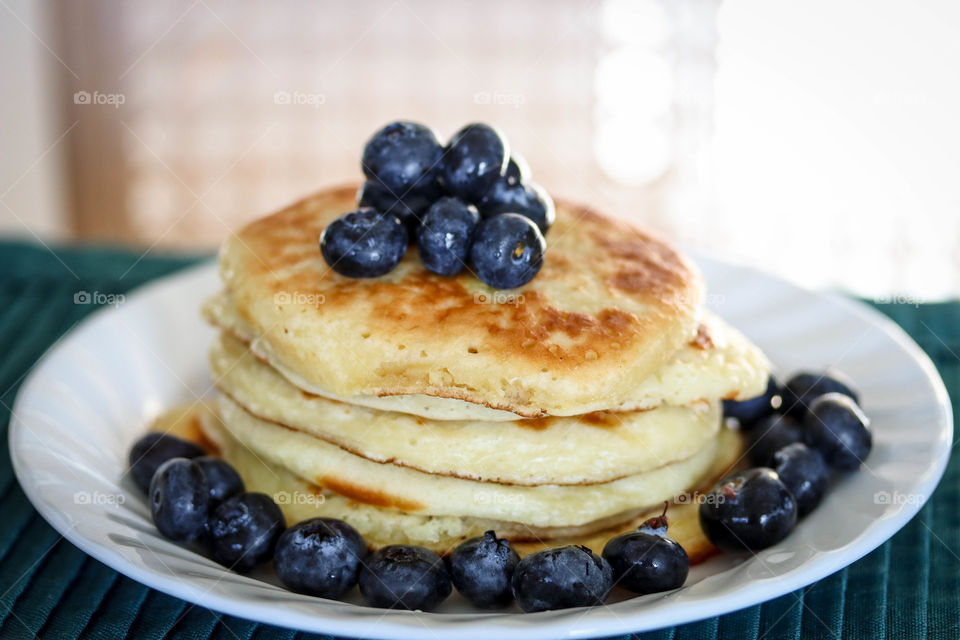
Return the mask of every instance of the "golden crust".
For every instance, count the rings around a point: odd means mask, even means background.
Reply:
[[[466,271],[454,278],[433,275],[422,266],[413,246],[395,271],[376,279],[349,279],[330,270],[316,246],[321,232],[336,217],[354,207],[355,186],[326,190],[247,226],[226,242],[221,252],[221,274],[238,313],[255,331],[259,348],[302,379],[344,397],[359,395],[386,396],[416,394],[457,399],[530,417],[575,414],[622,405],[634,386],[652,374],[697,333],[701,278],[685,258],[658,238],[584,207],[557,202],[557,221],[548,235],[548,250],[542,271],[532,282],[516,290],[497,293]]]

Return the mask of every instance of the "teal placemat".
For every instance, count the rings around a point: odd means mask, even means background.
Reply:
[[[197,258],[145,255],[105,249],[57,249],[55,253],[33,245],[0,243],[0,424],[4,430],[0,442],[0,638],[34,637],[67,638],[172,637],[233,640],[318,637],[220,615],[146,588],[90,558],[63,539],[34,511],[16,482],[10,465],[6,431],[16,390],[39,356],[96,306],[74,302],[79,292],[87,292],[92,300],[115,295],[195,262]],[[638,636],[657,639],[902,638],[959,638],[960,629],[960,459],[954,457],[934,497],[899,534],[859,562],[809,587],[758,606],[717,618]],[[955,408],[960,406],[960,308],[959,302],[927,305],[880,305],[881,309],[907,330],[934,361],[945,381]]]

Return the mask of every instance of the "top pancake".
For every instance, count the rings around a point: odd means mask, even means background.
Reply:
[[[228,240],[220,251],[221,274],[234,308],[255,333],[258,347],[266,356],[310,383],[342,397],[416,395],[455,399],[523,416],[572,415],[626,404],[634,388],[663,365],[697,333],[702,285],[700,276],[684,257],[656,237],[582,207],[557,201],[557,220],[547,236],[547,252],[541,272],[527,285],[511,291],[493,291],[467,270],[452,279],[427,272],[412,246],[395,271],[376,279],[351,279],[332,272],[319,253],[318,238],[324,227],[344,212],[355,209],[354,186],[323,191],[280,212],[250,224]]]

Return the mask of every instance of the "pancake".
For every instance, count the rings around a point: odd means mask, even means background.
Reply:
[[[535,527],[560,527],[579,526],[633,509],[662,502],[692,486],[710,467],[719,445],[715,437],[692,456],[637,474],[602,483],[583,485],[551,485],[527,486],[475,481],[426,473],[410,468],[368,460],[311,435],[264,421],[247,412],[226,396],[220,395],[218,406],[222,422],[231,435],[265,461],[285,468],[305,480],[362,503],[413,513],[460,516],[520,522]]]
[[[453,278],[427,272],[413,247],[393,272],[375,279],[351,279],[333,272],[321,257],[317,244],[321,231],[340,214],[355,208],[354,186],[323,191],[242,229],[225,243],[220,252],[221,277],[238,315],[249,328],[257,350],[279,369],[340,398],[420,395],[457,400],[526,417],[576,414],[631,405],[637,385],[660,369],[698,330],[703,281],[692,265],[666,243],[625,223],[610,219],[588,208],[558,201],[556,221],[548,235],[548,248],[542,271],[530,283],[512,291],[494,291],[467,271]]]
[[[262,341],[256,338],[256,331],[241,318],[229,296],[224,292],[207,299],[200,312],[211,324],[223,330],[248,345],[261,360],[268,363],[294,385],[310,393],[338,401],[379,410],[405,413],[435,420],[446,420],[511,421],[523,417],[514,413],[456,399],[414,394],[406,394],[379,396],[369,395],[339,396],[330,390],[308,381],[273,357]]]
[[[599,552],[609,538],[634,529],[647,518],[660,512],[662,505],[626,512],[579,527],[555,528],[540,528],[513,522],[454,516],[433,516],[400,512],[357,502],[299,478],[282,467],[266,461],[241,444],[224,429],[215,412],[203,405],[194,405],[172,411],[173,415],[189,415],[190,419],[172,421],[163,417],[153,426],[154,430],[165,430],[202,444],[234,466],[241,475],[248,490],[259,491],[272,496],[284,512],[287,522],[292,524],[314,517],[329,517],[342,519],[358,529],[372,549],[391,544],[418,544],[440,553],[447,553],[464,540],[491,530],[511,540],[521,556],[551,546],[566,544],[583,544]],[[709,470],[695,484],[698,490],[681,493],[669,506],[669,534],[683,546],[693,562],[702,560],[715,550],[703,534],[698,523],[696,496],[706,491],[736,463],[742,452],[741,438],[734,432],[725,430],[720,434],[718,452]]]
[[[304,393],[250,353],[242,342],[223,334],[214,344],[210,356],[211,372],[217,387],[248,412],[265,421],[310,434],[370,460],[400,465],[429,473],[474,480],[524,485],[601,483],[632,475],[692,456],[714,438],[720,423],[717,403],[700,402],[690,407],[665,406],[647,411],[619,413],[597,412],[581,416],[515,420],[510,422],[436,421],[401,413],[381,411],[347,404]]]
[[[657,407],[662,404],[683,405],[714,398],[736,399],[757,396],[765,390],[769,373],[769,363],[761,351],[736,330],[712,313],[704,312],[695,338],[684,344],[660,370],[638,384],[632,393],[631,400],[611,409],[620,412],[637,411]],[[433,420],[516,421],[517,414],[492,409],[458,400],[425,396],[368,396],[340,397],[328,390],[311,384],[262,351],[260,342],[253,339],[253,330],[243,323],[228,297],[220,293],[204,305],[204,315],[214,324],[248,345],[260,359],[268,363],[292,383],[308,393],[357,406],[414,415]],[[601,410],[586,406],[585,414]]]

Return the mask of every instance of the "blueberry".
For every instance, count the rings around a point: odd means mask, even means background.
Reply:
[[[196,463],[201,467],[208,482],[209,492],[212,507],[232,496],[244,492],[244,483],[234,468],[228,463],[221,459],[211,456],[203,456],[195,459]]]
[[[748,456],[755,465],[760,466],[773,467],[773,455],[784,447],[797,442],[805,442],[807,434],[802,425],[790,417],[774,414],[759,420],[756,424],[748,433],[749,441]]]
[[[546,245],[543,236],[535,224],[525,217],[517,214],[506,213],[481,220],[475,232],[470,253],[471,262],[479,279],[490,286],[499,289],[511,289],[521,286],[534,278],[542,266]]]
[[[386,188],[376,181],[367,180],[357,193],[358,206],[362,208],[371,208],[380,212],[397,216],[407,229],[412,239],[413,233],[419,225],[424,215],[431,204],[442,196],[442,192],[437,184],[433,189],[423,190],[400,197]]]
[[[507,140],[496,130],[488,125],[475,123],[466,126],[453,136],[444,151],[441,176],[443,185],[448,192],[470,202],[478,202],[506,170],[509,156]]]
[[[667,520],[665,514],[649,520],[639,527],[637,531],[620,535],[607,542],[601,555],[611,566],[615,584],[635,593],[644,594],[666,591],[681,587],[686,580],[690,565],[689,558],[685,550],[675,541],[667,537]]]
[[[177,457],[188,458],[194,458],[204,455],[205,451],[194,443],[166,433],[154,432],[147,434],[136,441],[131,448],[129,455],[130,472],[135,482],[144,492],[148,492],[153,475],[160,466],[169,459]]]
[[[441,558],[431,551],[422,547],[403,545],[388,545],[370,555],[364,562],[359,575],[359,586],[362,595],[370,606],[382,608],[417,610],[432,610],[449,596],[452,590],[450,576]]]
[[[802,372],[795,375],[786,382],[781,391],[782,403],[781,411],[799,420],[807,413],[808,408],[817,397],[830,392],[836,392],[844,394],[852,398],[855,402],[859,402],[859,396],[852,388],[850,382],[845,375],[837,371],[826,371],[817,373],[807,372]]]
[[[765,468],[755,468],[730,475],[724,479],[707,494],[699,509],[699,518],[702,529],[708,538],[721,550],[732,552],[763,549],[773,545],[785,538],[793,528],[797,519],[797,505],[794,497],[772,469]]]
[[[328,265],[342,275],[355,278],[368,278],[381,276],[393,270],[403,257],[408,245],[408,234],[406,228],[395,215],[384,214],[372,209],[362,209],[341,216],[325,228],[320,237],[321,252]]]
[[[473,235],[480,218],[476,208],[454,197],[447,197],[439,200],[432,205],[423,219],[423,223],[417,231],[417,239],[420,258],[426,268],[435,273],[446,276],[453,276],[460,272],[469,258],[469,251]]]
[[[250,571],[256,566],[269,560],[272,555],[276,541],[285,528],[284,516],[279,508],[268,495],[262,493],[246,492],[230,497],[214,509],[207,523],[207,543],[211,557],[222,565],[240,572]]]
[[[511,185],[528,182],[530,175],[530,171],[529,166],[525,159],[518,154],[515,153],[510,156],[504,176],[509,184]]]
[[[299,523],[287,529],[278,539],[274,553],[274,564],[277,575],[283,584],[295,592],[327,598],[338,598],[356,585],[360,564],[366,554],[366,545],[361,535],[351,526],[341,520],[317,517]]]
[[[843,470],[856,470],[872,449],[872,435],[868,428],[869,421],[855,401],[847,395],[831,392],[818,397],[810,406],[804,422],[810,442],[823,456],[828,465],[833,468]]]
[[[508,176],[501,176],[479,202],[478,207],[485,218],[502,213],[515,213],[531,219],[537,226],[544,235],[555,220],[555,207],[552,199],[546,191],[538,185],[533,183],[518,183],[510,184]]]
[[[443,150],[433,131],[424,125],[413,122],[400,121],[388,124],[373,135],[365,145],[362,157],[362,169],[368,179],[378,182],[396,197],[401,198],[435,191]]]
[[[450,559],[450,571],[453,584],[460,593],[477,607],[486,608],[502,607],[510,603],[513,599],[511,580],[515,569],[520,560],[518,555],[506,539],[498,539],[493,531],[488,531],[483,536],[470,539],[460,544],[452,553]]]
[[[603,603],[612,585],[613,580],[611,566],[587,547],[570,545],[548,549],[531,554],[522,559],[516,568],[512,580],[513,593],[520,607],[526,612],[530,612],[599,605]]]
[[[802,443],[794,443],[779,450],[773,457],[773,467],[780,479],[795,498],[799,517],[805,516],[818,506],[826,491],[829,479],[829,470],[821,454]]]
[[[203,533],[209,510],[209,488],[203,471],[197,463],[187,458],[173,458],[163,463],[154,475],[149,487],[150,505],[153,522],[162,535],[173,540],[186,541],[195,539]]]
[[[761,396],[741,401],[723,400],[723,416],[737,419],[744,430],[749,429],[755,425],[757,420],[771,414],[781,406],[780,386],[773,376],[769,376],[767,389]]]

